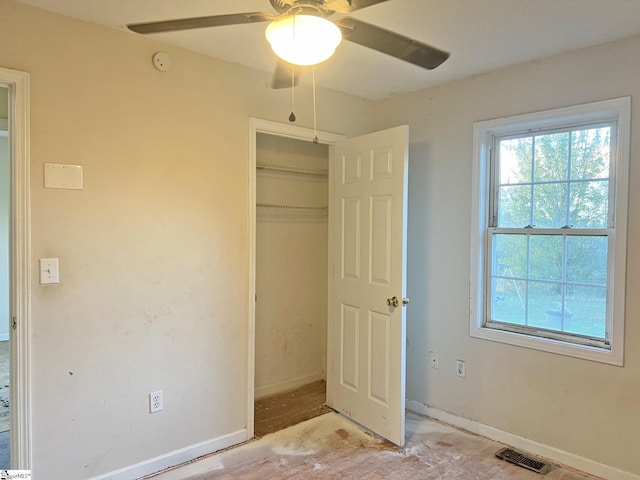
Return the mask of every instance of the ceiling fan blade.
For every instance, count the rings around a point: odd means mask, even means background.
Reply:
[[[292,68],[291,64],[280,60],[276,65],[271,85],[271,89],[278,89],[289,88],[297,85],[299,81],[300,67]],[[292,69],[293,71],[293,86],[292,83]]]
[[[232,14],[211,16],[197,17],[181,19],[142,23],[133,24],[127,25],[127,28],[137,33],[144,34],[174,31],[221,26],[262,22],[273,20],[277,16],[271,13],[257,12],[247,12],[249,13]]]
[[[352,18],[344,17],[334,22],[342,32],[344,39],[389,55],[416,65],[430,70],[436,68],[449,57],[449,53],[422,43],[416,40]]]
[[[367,7],[380,3],[387,1],[388,0],[325,0],[324,6],[330,11],[334,11],[340,13],[348,13]]]

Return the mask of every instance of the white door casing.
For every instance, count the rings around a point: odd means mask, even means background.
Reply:
[[[30,340],[31,312],[30,308],[31,288],[29,164],[29,73],[0,67],[0,85],[7,87],[9,91],[9,127],[11,200],[10,229],[10,308],[11,315],[10,340],[11,359],[10,364],[10,378],[11,386],[10,399],[11,411],[10,434],[11,469],[23,470],[32,469],[31,447]]]
[[[330,146],[329,199],[329,273],[327,401],[330,406],[362,425],[400,446],[405,442],[405,358],[406,333],[405,310],[401,302],[406,295],[406,233],[408,145],[408,126],[402,126],[343,141]],[[388,306],[387,299],[398,298],[399,306]]]
[[[255,312],[256,290],[256,137],[258,133],[280,136],[298,140],[311,142],[316,135],[320,144],[332,144],[344,139],[344,135],[323,131],[316,131],[308,128],[251,117],[249,121],[248,204],[248,236],[249,240],[248,259],[248,288],[249,294],[247,300],[248,321],[247,332],[247,361],[246,384],[246,424],[247,440],[253,439],[254,435],[255,367]]]

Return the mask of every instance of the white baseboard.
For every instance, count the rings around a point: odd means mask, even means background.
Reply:
[[[629,472],[623,471],[607,465],[546,445],[542,444],[526,438],[441,410],[437,408],[428,406],[420,402],[406,399],[406,409],[452,425],[456,427],[527,452],[599,477],[612,480],[640,480],[640,476]]]
[[[311,383],[324,379],[324,374],[322,372],[308,375],[307,375],[283,381],[268,385],[255,388],[255,394],[254,398],[256,399],[298,388]]]
[[[0,341],[8,341],[9,339],[9,333],[0,333]]]
[[[247,441],[247,430],[243,429],[232,433],[177,450],[168,453],[136,464],[131,466],[91,478],[90,480],[125,480],[138,479],[147,475],[159,472],[168,468],[185,463],[200,457],[223,449]]]

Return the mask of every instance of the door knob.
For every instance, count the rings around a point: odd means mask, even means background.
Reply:
[[[395,296],[392,297],[387,299],[387,305],[391,307],[398,307],[400,303],[399,299]],[[402,300],[402,305],[405,306],[409,304],[410,300],[409,298],[404,297]]]

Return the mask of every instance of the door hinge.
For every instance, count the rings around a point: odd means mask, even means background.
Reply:
[[[15,316],[13,316],[12,319],[12,329],[16,330],[17,328],[17,320]]]

